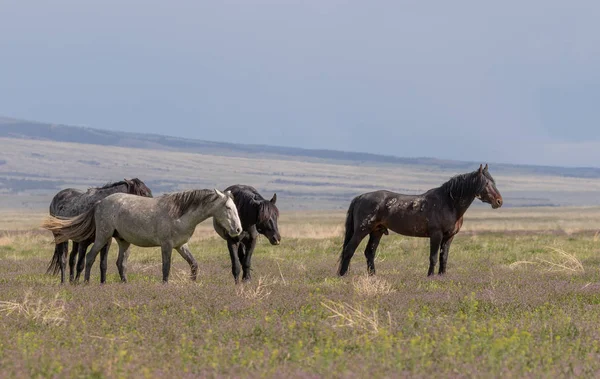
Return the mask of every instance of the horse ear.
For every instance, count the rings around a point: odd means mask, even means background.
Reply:
[[[486,171],[487,173],[488,169],[488,165],[487,162],[485,168],[484,166],[484,171]]]
[[[215,190],[214,190],[217,195],[221,198],[225,198],[227,196],[224,193],[215,188]]]
[[[478,171],[480,175],[481,174],[483,173],[483,166],[481,163]]]
[[[231,191],[230,190],[226,190],[228,191],[225,191],[225,195],[230,198],[233,198],[233,195]]]
[[[273,204],[275,204],[277,200],[277,196],[275,192],[271,200],[269,201]]]

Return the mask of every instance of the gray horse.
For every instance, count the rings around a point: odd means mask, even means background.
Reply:
[[[64,218],[77,216],[89,210],[95,203],[112,194],[117,193],[126,193],[148,197],[152,197],[152,192],[139,178],[134,178],[130,180],[125,179],[122,181],[107,184],[102,187],[93,187],[84,192],[74,188],[69,188],[59,191],[54,197],[49,207],[49,212],[51,216]],[[84,260],[87,249],[94,239],[80,242],[73,242],[72,250],[69,256],[69,278],[71,282],[77,281],[84,268]],[[61,283],[65,282],[66,259],[68,250],[68,241],[56,245],[53,257],[47,269],[47,274],[57,274],[60,270],[61,276]],[[101,250],[101,257],[105,262],[110,243]],[[77,274],[75,278],[75,259],[78,253],[77,266]]]
[[[142,247],[161,247],[162,255],[163,282],[167,282],[169,277],[172,249],[175,248],[191,267],[191,279],[196,281],[198,266],[187,245],[197,225],[211,216],[232,236],[238,236],[242,230],[241,224],[231,191],[222,192],[216,190],[193,190],[168,194],[155,198],[148,198],[124,194],[115,194],[107,197],[99,202],[89,211],[77,217],[68,219],[49,218],[41,225],[55,234],[56,244],[68,240],[81,241],[95,237],[95,242],[86,259],[85,282],[89,282],[91,268],[100,249],[108,243],[113,236],[117,240],[119,247],[117,265],[122,282],[127,282],[126,265],[131,244]],[[105,274],[100,280],[104,284]]]

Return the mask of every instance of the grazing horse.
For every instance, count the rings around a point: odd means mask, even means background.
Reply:
[[[365,250],[368,272],[371,276],[375,274],[374,257],[381,238],[389,229],[401,235],[430,238],[430,263],[427,276],[433,275],[438,258],[438,253],[441,249],[439,272],[440,275],[445,273],[449,250],[454,237],[459,231],[463,223],[463,216],[476,197],[483,202],[488,203],[495,209],[503,205],[503,200],[488,169],[487,163],[485,168],[481,167],[473,172],[455,176],[441,186],[430,190],[420,195],[405,195],[383,190],[362,194],[353,199],[347,212],[345,237],[338,270],[340,276],[345,275],[349,267],[350,261],[360,242],[368,235],[370,236]]]
[[[114,237],[119,245],[117,264],[122,283],[127,281],[126,266],[130,244],[142,247],[161,247],[162,259],[163,283],[168,281],[170,271],[172,249],[175,248],[191,267],[191,279],[196,281],[198,266],[188,247],[187,242],[192,236],[197,225],[209,217],[214,217],[221,226],[232,236],[238,236],[242,230],[238,214],[231,193],[205,189],[180,192],[168,194],[155,198],[148,198],[124,194],[114,194],[103,199],[87,212],[79,216],[68,219],[58,219],[50,216],[41,226],[55,233],[57,244],[66,240],[83,241],[95,236],[94,244],[87,255],[85,271],[85,282],[89,282],[91,268],[99,251]],[[101,266],[101,284],[106,281],[106,267]]]
[[[227,234],[227,230],[222,228],[216,221],[213,221],[215,230],[222,238],[226,240],[232,264],[232,271],[236,285],[239,281],[240,267],[240,262],[243,272],[242,281],[251,280],[251,259],[259,234],[264,235],[272,245],[279,245],[281,240],[277,224],[279,213],[278,209],[275,204],[277,199],[276,193],[271,200],[267,200],[262,197],[254,187],[243,185],[234,185],[227,188],[226,191],[231,191],[234,197],[234,202],[238,211],[242,225],[243,231],[239,236],[233,237]]]
[[[87,211],[98,201],[114,193],[127,193],[140,196],[152,197],[152,192],[139,178],[134,178],[130,180],[125,179],[122,181],[108,184],[102,187],[90,188],[85,192],[72,188],[62,190],[55,195],[50,205],[49,210],[50,215],[56,217],[75,217]],[[69,278],[71,282],[79,279],[80,275],[84,268],[84,260],[87,249],[94,240],[88,240],[80,242],[73,242],[73,246],[69,258]],[[66,258],[68,250],[68,241],[66,241],[55,245],[54,255],[47,269],[47,274],[51,274],[56,275],[60,269],[61,277],[61,283],[65,283]],[[106,256],[110,243],[101,251],[101,257]],[[77,270],[77,274],[76,279],[74,270],[76,254],[78,253]]]

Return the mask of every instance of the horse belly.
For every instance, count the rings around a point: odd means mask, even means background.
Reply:
[[[119,237],[132,244],[142,247],[153,247],[161,245],[160,236],[159,238],[156,224],[150,215],[146,215],[146,217],[134,217],[128,212],[121,212],[118,218],[115,230]]]
[[[391,217],[388,221],[385,226],[396,233],[407,236],[418,237],[429,237],[429,227],[428,222],[426,218],[413,215],[407,215],[401,216]]]
[[[141,234],[136,232],[132,232],[128,230],[121,230],[117,229],[116,234],[118,234],[118,237],[134,245],[141,247],[154,247],[162,245],[153,235],[145,234],[146,233]]]

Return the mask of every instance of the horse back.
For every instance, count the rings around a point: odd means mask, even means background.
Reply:
[[[388,229],[400,234],[409,236],[428,237],[429,225],[428,215],[426,211],[430,205],[426,196],[422,195],[407,195],[384,190],[362,194],[354,200],[356,201],[354,212],[355,228],[364,225],[369,225],[369,229],[374,230],[381,227]]]
[[[234,201],[238,206],[238,202],[242,202],[246,200],[246,201],[252,199],[258,201],[262,201],[266,200],[254,187],[247,185],[236,184],[226,188],[225,191],[230,191],[234,197]]]
[[[51,216],[72,217],[76,216],[86,210],[79,204],[77,200],[80,199],[83,194],[83,192],[73,188],[68,188],[60,191],[54,196],[49,207],[49,212]]]

